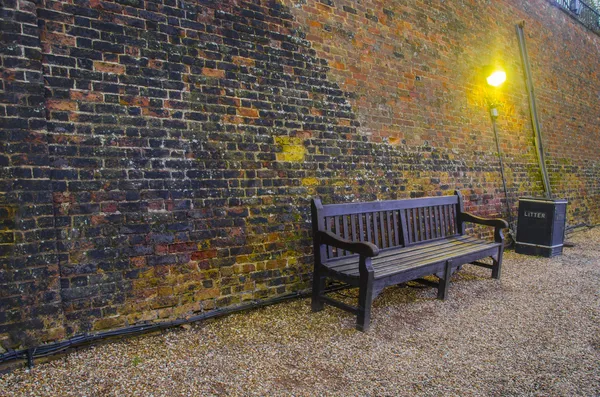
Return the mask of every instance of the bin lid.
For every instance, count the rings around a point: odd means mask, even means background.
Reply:
[[[522,197],[518,199],[521,201],[542,202],[560,204],[566,204],[569,202],[565,199],[556,198],[536,197]]]

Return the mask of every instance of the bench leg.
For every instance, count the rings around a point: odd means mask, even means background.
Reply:
[[[365,332],[369,330],[370,325],[371,309],[373,297],[373,273],[368,273],[364,276],[361,276],[359,291],[358,312],[356,327],[357,330]]]
[[[493,263],[492,272],[492,278],[496,279],[500,279],[501,273],[501,268],[503,253],[503,248],[502,245],[499,249],[498,257],[497,260],[496,260],[492,258]]]
[[[356,327],[357,330],[365,332],[369,330],[371,313],[372,297],[370,291],[366,291],[361,287],[359,291],[359,300],[358,313]]]
[[[445,265],[444,278],[440,278],[438,286],[438,293],[437,298],[441,300],[445,300],[447,296],[447,293],[450,282],[450,280],[452,273],[452,260],[448,260]]]
[[[319,270],[320,265],[315,265],[314,270],[313,277],[312,294],[311,307],[313,312],[317,312],[323,310],[324,304],[320,297],[324,290],[325,286],[325,277],[321,275],[320,268]]]

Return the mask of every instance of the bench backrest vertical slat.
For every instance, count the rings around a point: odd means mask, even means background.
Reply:
[[[398,211],[391,211],[393,212],[388,212],[388,222],[391,226],[392,224],[391,231],[388,227],[388,230],[390,230],[390,237],[391,245],[396,247],[400,245],[400,240],[398,237],[398,228],[400,225],[398,222]]]
[[[446,213],[445,208],[444,206],[440,206],[440,219],[442,231],[442,237],[446,237],[447,234],[451,234],[449,232],[448,225],[446,219]]]
[[[433,221],[432,216],[432,207],[425,207],[425,213],[426,227],[428,231],[428,239],[433,239],[435,238],[432,221]]]
[[[350,216],[351,218],[350,219],[352,231],[352,241],[362,241],[359,239],[361,238],[357,236],[357,227],[356,218],[359,216],[356,214],[351,214]]]
[[[378,213],[379,221],[379,229],[380,235],[381,247],[386,248],[388,247],[388,245],[386,233],[386,228],[385,221],[384,212],[380,212]]]
[[[435,237],[433,225],[432,212],[432,207],[426,207],[425,210],[426,221],[428,233],[428,239],[434,239]]]
[[[430,210],[432,215],[432,221],[434,233],[435,238],[440,238],[439,221],[438,222],[439,215],[437,211],[437,206],[433,206]]]
[[[425,240],[427,240],[431,239],[430,232],[428,225],[428,224],[427,207],[424,207],[420,209],[420,213],[422,218],[421,221],[423,228],[424,232]]]
[[[406,209],[402,209],[398,211],[399,213],[400,222],[401,226],[401,237],[400,244],[405,246],[409,245],[410,241],[410,237],[408,223],[408,213]]]
[[[453,206],[444,206],[445,210],[445,220],[447,227],[447,229],[450,235],[454,233],[454,230],[452,222],[452,216]]]
[[[423,215],[423,208],[417,208],[416,211],[417,221],[418,231],[417,235],[418,239],[417,241],[425,240],[426,238],[425,229],[423,223],[424,216]]]
[[[367,241],[370,242],[374,242],[373,237],[372,229],[371,224],[371,213],[366,213],[365,216],[365,226],[367,234]]]
[[[415,242],[420,240],[419,235],[419,229],[417,221],[418,218],[417,213],[420,211],[416,208],[413,208],[411,213],[410,215],[413,221],[413,241],[410,243],[414,244]]]
[[[411,215],[413,230],[413,238],[412,243],[413,243],[420,240],[420,230],[418,226],[419,225],[418,208],[413,208],[411,211]]]
[[[341,235],[340,231],[338,226],[337,217],[332,217],[331,220],[331,231],[336,234],[339,235]],[[333,249],[333,253],[334,257],[339,257],[339,255],[340,249],[338,249],[334,247]]]
[[[381,246],[381,244],[379,240],[378,221],[377,222],[378,215],[376,212],[371,214],[373,215],[371,216],[373,223],[372,222],[374,241],[375,245],[380,246]]]
[[[417,241],[419,241],[419,230],[417,226],[417,214],[418,210],[416,208],[412,208],[411,211],[411,215],[413,230],[413,237],[411,243],[411,244]]]
[[[426,237],[427,241],[428,240],[432,239],[432,233],[431,229],[430,224],[429,207],[424,207],[423,210],[423,221],[425,225]]]
[[[445,219],[447,227],[447,229],[450,235],[454,234],[454,229],[452,221],[452,216],[453,206],[449,205],[445,205],[447,206],[444,206],[445,210]]]
[[[351,231],[349,230],[348,223],[348,215],[343,215],[342,217],[343,223],[343,227],[345,235],[345,238],[352,241],[353,239]],[[345,255],[348,254],[350,253],[345,253]]]
[[[456,220],[456,206],[452,208],[451,209],[451,224],[453,228],[453,232],[459,234],[460,234]]]
[[[456,206],[453,206],[451,209],[451,224],[453,228],[454,233],[457,233],[458,235],[458,230],[456,222]]]
[[[343,216],[336,216],[335,219],[335,225],[337,230],[339,231],[336,233],[344,238],[347,238],[347,236],[344,229],[343,228],[342,220]],[[338,249],[337,251],[337,255],[338,257],[345,256],[345,252],[344,250]]]
[[[413,230],[412,225],[411,210],[407,209],[403,209],[400,214],[405,216],[402,222],[403,225],[406,229],[404,244],[406,246],[411,244],[413,240]]]
[[[349,232],[347,228],[345,225],[344,220],[345,216],[343,215],[338,217],[339,227],[340,232],[339,235],[346,239],[350,239]],[[346,251],[341,249],[337,256],[344,256],[346,255]]]
[[[446,211],[445,206],[440,206],[441,220],[443,233],[443,237],[445,237],[445,235],[448,231],[448,227],[446,219]]]
[[[427,220],[430,239],[436,239],[434,227],[433,210],[433,207],[427,207],[426,210],[426,218]]]
[[[420,207],[418,210],[420,233],[421,242],[422,241],[424,241],[428,239],[428,238],[425,227],[425,223],[424,208]]]
[[[392,211],[393,224],[396,226],[393,228],[394,234],[394,246],[399,246],[404,244],[402,240],[401,242],[400,236],[402,235],[402,229],[399,218],[399,212],[402,210],[393,210],[395,211]]]
[[[433,226],[433,237],[435,238],[439,238],[440,236],[440,231],[438,227],[438,223],[437,221],[438,215],[436,209],[437,211],[437,205],[430,208],[431,218],[431,223]]]
[[[359,233],[360,241],[365,241],[365,232],[364,228],[365,216],[364,214],[357,214],[358,220],[359,229]]]
[[[445,234],[443,234],[442,223],[440,211],[440,206],[435,206],[436,222],[438,234],[438,237],[441,238],[445,237]]]
[[[348,216],[342,216],[344,232],[345,232],[345,235],[348,240],[352,240],[352,234],[348,226]]]
[[[436,206],[435,208],[436,214],[437,224],[438,230],[439,228],[440,237],[444,238],[446,234],[444,228],[442,213],[442,207],[440,206]]]
[[[387,241],[386,229],[385,218],[385,214],[382,210],[382,212],[379,212],[380,223],[381,241],[382,247],[386,248],[390,246],[388,240]]]
[[[397,230],[397,227],[393,229],[392,220],[392,212],[388,211],[386,213],[387,230],[388,242],[388,246],[390,247],[397,246],[396,242],[395,241],[394,231],[392,230]]]

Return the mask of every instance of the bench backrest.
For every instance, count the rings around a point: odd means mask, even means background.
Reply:
[[[373,243],[381,249],[411,245],[456,235],[463,234],[462,223],[458,221],[458,215],[463,209],[462,197],[457,190],[456,195],[396,200],[353,203],[323,205],[318,197],[312,200],[312,220],[313,236],[317,230],[325,230],[330,231],[343,238],[352,241],[365,241]],[[321,257],[329,259],[353,254],[328,246],[320,247]]]

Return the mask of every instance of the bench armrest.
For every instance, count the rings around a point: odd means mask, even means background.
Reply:
[[[466,222],[470,222],[482,225],[495,227],[494,238],[496,242],[502,242],[504,238],[502,231],[502,229],[506,229],[509,228],[508,222],[502,219],[498,218],[485,218],[479,217],[469,213],[464,212],[460,214],[460,220]]]
[[[483,218],[466,212],[461,214],[462,221],[475,223],[478,224],[502,228],[509,228],[508,222],[504,220],[499,218]]]
[[[317,231],[317,240],[322,244],[326,244],[341,249],[362,255],[366,257],[376,257],[379,253],[379,248],[375,245],[369,242],[355,242],[344,239],[329,231],[321,231]]]

